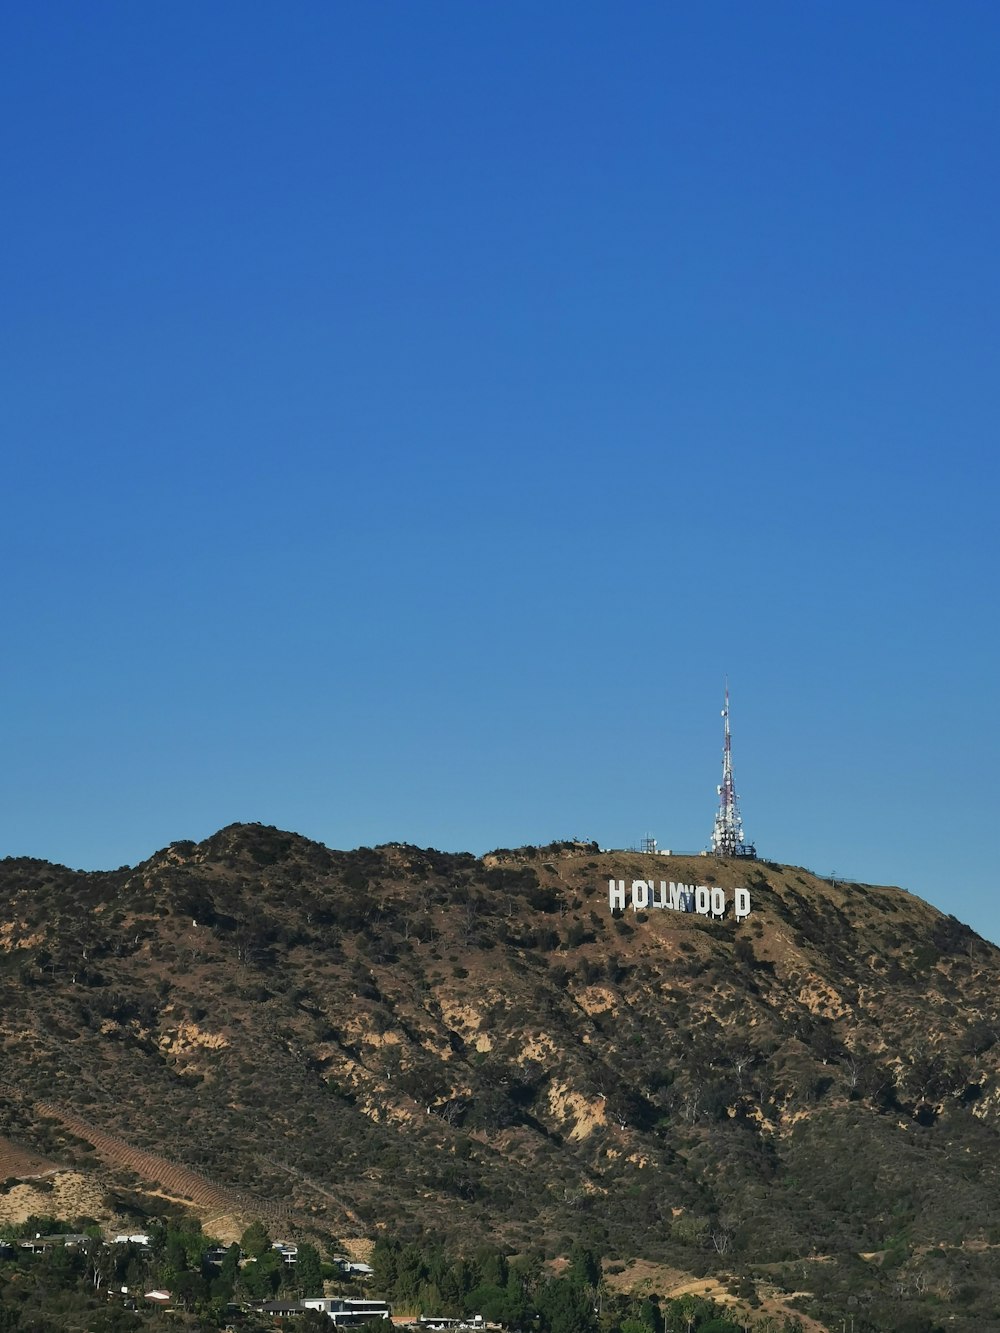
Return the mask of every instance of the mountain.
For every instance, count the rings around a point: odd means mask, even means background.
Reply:
[[[698,1281],[723,1283],[750,1303],[790,1302],[825,1329],[853,1317],[860,1328],[1000,1328],[998,1187],[1000,1183],[1000,952],[957,921],[900,889],[841,883],[773,863],[599,851],[596,844],[558,843],[477,857],[393,844],[343,853],[264,825],[232,825],[200,843],[176,842],[136,867],[89,874],[22,857],[0,861],[0,1135],[0,1214],[77,1209],[119,1223],[182,1205],[226,1237],[257,1215],[291,1235],[315,1234],[331,1249],[381,1236],[437,1236],[456,1252],[485,1240],[554,1258],[582,1243],[602,1255],[611,1281],[662,1292]],[[609,882],[721,886],[729,908],[721,920],[681,910],[611,910]],[[737,887],[750,891],[751,914],[737,922],[731,907]]]

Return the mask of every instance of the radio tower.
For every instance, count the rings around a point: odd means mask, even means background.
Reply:
[[[745,842],[739,806],[732,773],[728,681],[725,688],[725,704],[722,714],[724,723],[723,779],[717,790],[720,799],[711,841],[711,849],[714,854],[725,857],[756,857],[755,847]]]

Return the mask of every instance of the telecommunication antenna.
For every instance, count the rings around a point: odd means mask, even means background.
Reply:
[[[719,808],[716,814],[710,849],[714,854],[726,857],[756,857],[756,847],[745,841],[738,801],[733,779],[731,753],[731,741],[729,717],[729,695],[727,678],[725,688],[725,699],[722,714],[724,721],[723,775],[721,784],[717,789],[719,797]]]

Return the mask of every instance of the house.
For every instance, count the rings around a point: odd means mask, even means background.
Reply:
[[[57,1246],[65,1246],[69,1248],[75,1248],[85,1244],[93,1238],[84,1234],[68,1233],[60,1233],[44,1236],[37,1233],[33,1239],[27,1239],[19,1241],[19,1247],[33,1254],[43,1253]]]
[[[345,1257],[338,1257],[334,1261],[343,1273],[349,1276],[361,1278],[370,1278],[374,1272],[373,1266],[364,1263],[356,1262],[350,1260]]]
[[[249,1303],[247,1308],[255,1312],[274,1318],[279,1318],[302,1315],[305,1308],[302,1302],[296,1301],[255,1301]]]
[[[484,1322],[482,1315],[477,1315],[465,1318],[444,1317],[421,1315],[418,1322],[421,1327],[430,1330],[482,1330],[488,1327]]]
[[[301,1304],[304,1308],[317,1310],[327,1314],[331,1319],[336,1327],[355,1327],[376,1319],[391,1320],[391,1307],[387,1302],[349,1299],[332,1297],[303,1298]]]

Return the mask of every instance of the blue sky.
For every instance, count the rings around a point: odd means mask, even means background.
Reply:
[[[4,199],[0,330],[4,605],[2,847],[87,868],[116,866],[235,820],[262,820],[344,847],[395,840],[473,851],[572,836],[698,849],[710,836],[720,764],[722,681],[731,680],[735,770],[747,830],[765,856],[874,882],[900,883],[1000,940],[995,851],[998,312],[1000,305],[997,60],[1000,13],[992,3],[549,3],[128,3],[8,5],[0,16]]]

